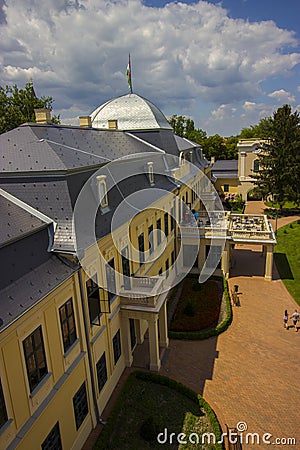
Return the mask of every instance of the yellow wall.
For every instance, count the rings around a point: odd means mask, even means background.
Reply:
[[[216,188],[217,192],[221,192],[224,193],[225,196],[229,194],[237,194],[238,192],[238,179],[226,178],[218,178],[215,184],[215,190]],[[229,189],[227,192],[225,192],[224,187],[224,185],[228,185]]]
[[[138,235],[143,231],[145,242],[145,250],[149,250],[148,237],[148,228],[152,223],[154,231],[154,252],[146,256],[145,263],[140,267],[139,261],[131,263],[130,272],[147,276],[158,275],[160,267],[165,273],[167,259],[172,266],[171,255],[175,249],[174,231],[171,231],[171,219],[169,215],[169,234],[157,247],[156,220],[161,217],[161,228],[164,233],[164,213],[169,212],[174,205],[173,195],[167,195],[150,209],[141,212],[133,219],[128,230],[128,223],[116,231],[113,240],[111,235],[106,236],[86,252],[85,261],[88,273],[81,269],[84,309],[82,305],[79,275],[76,273],[12,324],[0,334],[0,374],[9,419],[0,436],[0,448],[6,448],[13,440],[19,450],[38,449],[58,420],[63,448],[80,449],[96,422],[93,401],[91,376],[88,357],[88,345],[85,334],[84,308],[88,315],[88,302],[85,283],[96,272],[101,286],[106,287],[105,263],[100,263],[99,250],[107,263],[113,256],[115,263],[115,268],[120,274],[116,279],[117,288],[122,285],[122,265],[121,256],[115,245],[120,250],[132,243],[138,248]],[[101,415],[125,367],[122,324],[120,309],[120,298],[116,296],[112,301],[110,314],[101,314],[99,325],[91,325],[87,316],[88,333],[92,362],[93,377],[98,408]],[[48,373],[39,384],[32,394],[30,392],[22,342],[40,325],[42,326]],[[77,339],[69,351],[64,355],[59,309],[72,296],[76,323]],[[73,406],[73,396],[85,380],[86,384],[89,412],[80,428],[76,430]],[[108,380],[99,393],[96,372],[96,365],[105,350]],[[113,346],[113,337],[120,328],[122,352],[117,364],[114,363]],[[136,320],[136,331],[138,342],[142,342],[148,325],[146,320]],[[193,202],[190,190],[183,186],[178,194],[179,198],[185,197],[188,190],[188,202]],[[200,204],[197,198],[191,206],[199,209]],[[101,290],[102,298],[108,294]]]

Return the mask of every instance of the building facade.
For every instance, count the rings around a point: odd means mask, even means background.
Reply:
[[[11,449],[80,449],[91,431],[101,419],[101,414],[117,384],[125,367],[132,365],[134,349],[149,335],[149,370],[159,371],[161,363],[161,349],[168,347],[167,313],[166,306],[169,289],[188,272],[200,273],[205,268],[208,272],[229,275],[231,247],[234,242],[262,242],[266,251],[266,278],[270,278],[274,237],[267,223],[250,218],[251,232],[242,226],[244,218],[227,217],[221,209],[217,211],[219,200],[207,175],[211,170],[198,145],[175,135],[163,114],[150,102],[133,93],[106,103],[89,116],[81,118],[81,126],[75,127],[51,124],[47,111],[38,111],[37,123],[28,123],[0,136],[0,155],[1,159],[0,188],[1,225],[0,240],[1,277],[0,286],[0,447]]]

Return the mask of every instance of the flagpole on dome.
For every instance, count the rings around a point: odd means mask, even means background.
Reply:
[[[127,77],[128,85],[130,89],[130,92],[133,93],[132,85],[131,68],[131,63],[130,54],[129,52],[129,56],[128,63],[126,73]]]

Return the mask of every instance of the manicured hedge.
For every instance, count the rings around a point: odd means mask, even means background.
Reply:
[[[109,446],[110,437],[114,429],[116,419],[122,406],[125,397],[130,391],[131,386],[133,385],[136,379],[139,379],[159,384],[175,390],[181,394],[186,396],[200,406],[198,407],[204,411],[210,423],[212,430],[216,437],[215,450],[223,450],[223,444],[219,443],[222,433],[221,427],[217,418],[214,412],[208,403],[198,394],[186,386],[170,378],[149,372],[137,371],[129,376],[124,387],[119,396],[106,424],[96,445],[93,450],[106,450]]]
[[[225,297],[226,305],[226,317],[223,322],[216,326],[207,330],[200,331],[194,332],[181,332],[169,331],[169,337],[175,339],[198,340],[206,339],[213,336],[216,336],[223,332],[228,328],[232,321],[232,310],[227,281],[225,277],[223,277],[223,293]]]

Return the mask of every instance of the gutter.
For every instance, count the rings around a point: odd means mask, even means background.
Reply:
[[[79,269],[78,273],[78,277],[80,290],[81,303],[84,322],[84,330],[87,348],[89,367],[90,372],[91,384],[93,402],[96,418],[97,423],[104,423],[100,416],[97,400],[95,382],[93,369],[93,365],[91,347],[89,337],[89,326],[87,317],[87,313],[86,306],[84,300],[83,282],[81,272]]]

